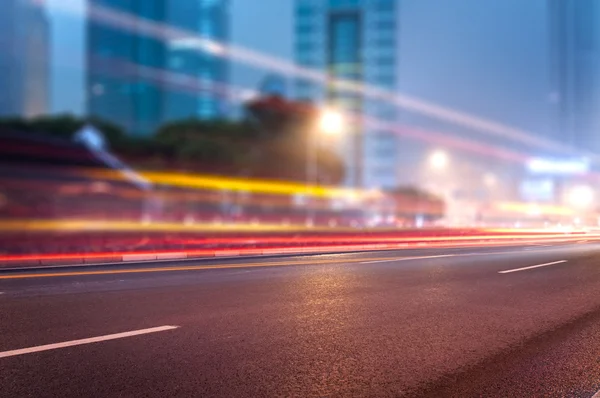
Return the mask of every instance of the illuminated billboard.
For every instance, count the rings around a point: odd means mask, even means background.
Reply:
[[[550,179],[528,179],[523,181],[520,186],[520,193],[521,199],[526,201],[545,202],[549,202],[555,200],[556,186],[555,182]]]
[[[588,172],[590,168],[589,160],[585,159],[562,159],[540,158],[533,158],[527,162],[527,169],[531,172],[537,174],[560,175],[571,175],[584,174]]]

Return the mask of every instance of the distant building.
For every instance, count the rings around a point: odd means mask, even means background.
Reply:
[[[379,87],[391,91],[397,88],[397,28],[398,0],[295,0],[295,62],[304,67],[329,72],[332,78],[353,81]],[[352,128],[346,129],[338,146],[346,164],[346,185],[370,188],[391,188],[397,185],[397,175],[398,145],[396,136],[389,132],[371,127],[366,121],[370,118],[391,122],[396,120],[398,110],[388,103],[378,101],[358,93],[331,86],[326,87],[313,81],[300,79],[296,84],[296,96],[300,99],[309,99],[332,105],[360,118],[364,122],[352,122]]]
[[[555,134],[557,139],[576,148],[600,154],[600,4],[595,0],[548,0],[549,31],[551,78],[551,99],[553,103],[556,129]]]
[[[213,118],[221,116],[226,111],[228,71],[227,62],[221,54],[203,51],[201,44],[205,40],[228,41],[228,0],[195,1],[181,0],[131,0],[126,2],[115,0],[88,0],[87,92],[88,113],[112,121],[134,134],[150,134],[163,123],[182,118]],[[99,8],[130,17],[131,23],[123,27],[114,27],[94,18],[93,10]],[[137,23],[141,19],[149,19],[152,33],[142,32]],[[182,37],[173,39],[173,31]]]
[[[49,24],[44,8],[29,1],[13,0],[3,0],[0,5],[0,116],[12,115],[30,117],[44,114],[48,111],[50,58],[49,47]]]

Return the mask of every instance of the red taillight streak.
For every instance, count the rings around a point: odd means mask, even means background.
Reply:
[[[519,243],[530,244],[581,240],[583,236],[566,236],[562,234],[556,236],[533,239],[524,239],[524,235],[512,235],[508,237],[503,235],[492,238],[488,236],[482,237],[459,237],[434,239],[430,240],[422,239],[411,244],[402,241],[394,242],[398,245],[375,241],[367,242],[362,241],[367,245],[339,244],[312,246],[266,246],[259,249],[255,248],[198,249],[186,250],[187,249],[158,251],[136,251],[88,253],[54,254],[24,255],[14,255],[0,256],[0,261],[28,261],[88,259],[110,259],[130,255],[156,255],[178,253],[183,253],[193,256],[213,256],[217,253],[235,252],[241,254],[255,254],[257,250],[300,249],[342,249],[346,250],[359,249],[366,249],[371,245],[375,248],[381,248],[382,244],[387,245],[389,249],[404,249],[418,247],[443,247],[488,246],[503,245],[509,243],[514,243],[514,239],[519,239]],[[600,237],[596,235],[585,235],[586,239]],[[491,242],[487,239],[497,239]]]

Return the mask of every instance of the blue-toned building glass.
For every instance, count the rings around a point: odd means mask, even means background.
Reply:
[[[328,72],[332,79],[348,80],[393,91],[396,87],[397,62],[396,57],[396,46],[397,0],[295,0],[295,46],[296,63],[302,66]],[[353,122],[346,130],[338,146],[346,164],[346,185],[373,188],[389,188],[397,185],[397,139],[391,132],[372,128],[372,123]],[[339,107],[362,120],[376,119],[387,122],[395,121],[397,111],[392,105],[366,97],[359,93],[345,90],[330,84],[326,87],[306,79],[299,79],[296,84],[296,97],[329,103]]]
[[[225,95],[216,93],[213,86],[226,84],[227,76],[226,60],[216,60],[215,54],[205,54],[198,46],[190,45],[205,35],[203,29],[207,20],[216,27],[214,37],[223,40],[227,40],[227,1],[147,0],[131,0],[126,2],[113,0],[88,0],[87,94],[89,114],[110,120],[133,134],[151,134],[163,123],[175,119],[197,117],[206,118],[219,116],[224,109]],[[94,10],[108,11],[131,22],[117,27],[108,25],[94,19]],[[137,22],[141,19],[148,21],[156,34],[149,35],[139,31]],[[184,46],[170,39],[168,33],[176,30],[183,35],[189,34]],[[206,112],[202,104],[207,104],[210,112]]]
[[[555,138],[579,149],[600,153],[600,116],[597,111],[600,106],[600,5],[596,0],[580,0],[576,1],[558,0],[548,0],[552,87],[551,96],[556,116],[556,127]]]
[[[326,22],[327,36],[326,40],[328,72],[333,79],[353,81],[361,81],[362,77],[362,16],[360,10],[353,8],[339,10],[335,9],[328,13]],[[344,129],[344,146],[341,146],[348,157],[346,169],[348,184],[354,186],[360,184],[363,159],[362,140],[363,142],[362,130],[357,123],[353,123]],[[362,110],[362,96],[358,93],[342,89],[333,84],[327,87],[327,103],[352,114],[360,114]]]
[[[229,0],[201,0],[193,2],[186,0],[175,0],[168,3],[169,21],[173,26],[186,32],[193,33],[188,37],[180,38],[169,42],[167,60],[172,84],[179,86],[179,90],[171,90],[165,103],[166,115],[167,120],[194,117],[205,119],[216,118],[227,113],[228,95],[229,67],[224,52],[220,51],[219,45],[229,41]],[[203,50],[203,43],[214,43],[212,54]]]
[[[28,117],[41,115],[48,112],[49,90],[50,53],[49,38],[49,22],[44,8],[32,2],[15,0],[2,0],[0,6],[0,115],[23,116]]]

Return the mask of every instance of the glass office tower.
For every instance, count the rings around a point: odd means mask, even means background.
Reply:
[[[600,154],[600,116],[598,112],[600,105],[600,4],[594,0],[548,0],[549,29],[552,96],[557,117],[555,125],[557,126],[556,139],[582,150],[587,150]]]
[[[29,117],[42,115],[48,112],[50,61],[49,24],[45,9],[41,6],[28,1],[12,0],[2,0],[0,4],[0,25],[2,33],[0,37],[0,116],[18,116]]]
[[[183,118],[212,118],[222,116],[227,99],[226,92],[214,87],[226,87],[228,76],[226,60],[218,55],[207,53],[198,48],[181,46],[180,42],[208,38],[218,41],[226,41],[228,37],[228,1],[208,0],[191,2],[186,0],[88,0],[87,93],[89,114],[104,118],[121,126],[133,134],[152,134],[162,123]],[[96,16],[100,14],[117,17],[122,22],[117,27]],[[178,37],[177,41],[172,38],[175,32]]]
[[[339,108],[353,116],[338,146],[346,164],[346,185],[370,188],[389,188],[397,186],[397,139],[391,132],[373,127],[374,120],[392,124],[396,119],[397,110],[389,104],[366,96],[354,90],[350,91],[333,84],[334,80],[344,80],[392,91],[397,88],[397,0],[295,0],[295,53],[296,63],[304,67],[327,72],[331,80],[331,84],[323,84],[309,80],[299,79],[296,85],[296,94],[299,99],[308,99]]]

